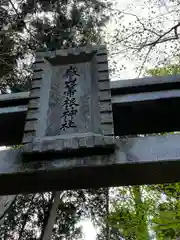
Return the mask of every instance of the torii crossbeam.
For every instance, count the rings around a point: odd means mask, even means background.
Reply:
[[[30,92],[4,95],[0,95],[0,145],[24,144],[18,149],[8,149],[0,152],[0,194],[11,194],[70,189],[114,186],[125,185],[161,183],[179,181],[180,159],[180,134],[141,136],[129,136],[133,134],[141,134],[174,131],[179,130],[179,114],[177,110],[180,98],[180,76],[173,77],[137,79],[124,81],[117,81],[109,83],[106,52],[104,46],[90,48],[72,49],[50,53],[40,53],[36,59],[34,70],[33,84]],[[170,114],[171,118],[167,119]]]

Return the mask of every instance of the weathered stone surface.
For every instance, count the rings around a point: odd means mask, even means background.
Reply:
[[[134,130],[139,133],[144,131],[157,132],[160,128],[163,132],[167,129],[178,129],[178,121],[168,120],[162,117],[167,114],[175,116],[174,119],[179,119],[178,112],[175,108],[176,107],[172,108],[172,98],[176,101],[175,105],[178,106],[180,93],[179,89],[162,90],[168,85],[169,87],[171,83],[174,87],[174,84],[178,85],[180,80],[180,76],[158,77],[145,78],[139,79],[135,79],[123,81],[114,81],[110,82],[111,86],[111,90],[113,109],[116,120],[115,127],[115,134],[118,136],[122,134],[122,129],[126,129],[127,135],[132,129],[132,124]],[[21,144],[22,136],[24,125],[25,118],[24,115],[26,110],[24,107],[24,114],[22,108],[20,107],[19,110],[15,107],[9,108],[17,103],[17,107],[25,104],[27,106],[29,98],[29,92],[23,92],[19,93],[6,94],[0,95],[1,115],[0,121],[1,125],[1,132],[0,143],[2,146],[7,145]],[[142,112],[140,111],[139,107],[142,103],[146,109],[149,109],[152,115],[156,115],[157,111],[159,113],[158,118],[157,124],[151,124],[150,117],[144,121],[144,126],[142,122],[142,127],[136,128],[137,126],[134,125],[134,121],[138,122],[137,121],[137,117],[141,117]],[[134,96],[131,98],[129,94],[125,94],[127,98],[122,97],[122,93],[121,92],[125,87],[128,93],[132,87],[138,88],[142,86],[146,88],[148,92],[144,93],[141,92],[141,98],[138,98],[139,94],[130,94]],[[127,112],[123,112],[123,107],[127,104],[130,106],[135,104],[136,105],[135,109],[138,110],[138,114],[130,111],[128,114],[130,117],[127,116],[127,121],[122,121],[122,115]],[[156,92],[151,90],[156,84],[161,91]],[[155,109],[153,106],[155,98],[157,103]],[[164,107],[162,108],[161,102],[163,102]],[[131,126],[129,129],[129,123]],[[100,105],[101,109],[103,107]],[[14,126],[16,126],[16,131]],[[161,101],[161,97],[163,100]],[[143,121],[141,118],[141,122]]]
[[[73,142],[76,142],[75,139],[69,138],[65,139],[63,141],[63,148],[64,150],[68,150],[72,149]],[[78,148],[78,141],[77,143],[77,150]]]
[[[32,89],[35,88],[41,88],[42,83],[41,80],[33,80],[32,83]]]
[[[93,137],[91,136],[87,137],[85,137],[85,144],[86,142],[85,146],[88,148],[92,148],[94,146]]]
[[[98,47],[98,45],[93,48],[97,49],[97,55],[100,55],[107,54],[107,50],[105,46],[103,45],[99,45]]]
[[[106,63],[107,65],[107,55],[105,54],[103,55],[97,55],[96,59],[98,64],[101,63]]]
[[[93,136],[94,145],[98,147],[105,146],[105,141],[104,137],[100,136],[101,137],[96,136],[94,138]]]
[[[35,132],[33,131],[29,132],[26,132],[24,133],[22,142],[23,144],[26,143],[32,142],[35,136]]]
[[[101,114],[101,123],[113,123],[113,116],[111,112],[105,112]]]
[[[108,73],[108,67],[107,63],[101,63],[97,65],[98,70],[99,72],[103,72],[107,71]]]
[[[74,138],[76,139],[72,139],[72,144],[70,149],[74,150],[77,149],[75,150],[79,149],[79,143],[78,139]]]
[[[110,101],[100,101],[99,106],[100,104],[100,111],[101,113],[106,112],[111,112],[112,110],[112,105]]]
[[[29,110],[27,113],[26,119],[29,120],[38,119],[39,114],[38,110]]]
[[[35,98],[39,98],[40,96],[40,90],[38,89],[33,89],[30,91],[29,98],[31,99]]]
[[[104,100],[108,100],[112,97],[111,96],[110,90],[106,90],[104,91],[100,91],[99,93],[99,97],[100,101]]]
[[[32,148],[31,151],[32,153],[32,151],[36,153],[36,152],[40,153],[38,152],[42,152],[42,145],[40,141],[33,141],[33,143],[31,147]]]
[[[90,134],[86,136],[87,135],[83,136],[82,133],[80,136],[76,135],[72,136],[71,138],[69,137],[64,137],[66,138],[60,136],[59,138],[57,137],[46,137],[42,139],[40,139],[34,140],[33,146],[32,150],[38,152],[58,151],[67,150],[77,150],[83,148],[87,149],[90,148],[105,146],[112,145],[113,142],[114,144],[114,138],[104,137],[103,136],[99,134],[96,135]]]
[[[176,96],[176,98],[180,97],[180,91],[179,89],[177,90],[173,90],[163,91],[165,90],[160,91],[148,92],[129,94],[119,95],[115,95],[112,100],[116,104],[120,104],[140,102],[151,100],[151,101],[155,100],[175,98]]]
[[[161,136],[153,136],[139,137],[120,139],[116,139],[116,149],[115,153],[104,155],[97,155],[93,156],[64,158],[52,157],[52,159],[45,159],[46,155],[41,156],[39,155],[33,158],[33,161],[25,161],[22,158],[22,150],[5,150],[0,152],[0,195],[11,194],[26,193],[44,191],[54,191],[70,189],[105,187],[124,185],[143,184],[154,184],[168,182],[180,181],[179,168],[180,170],[180,149],[179,144],[180,138],[179,134]]]
[[[101,81],[100,83],[99,81],[99,86],[100,90],[109,90],[110,89],[110,85],[109,81]]]
[[[25,125],[24,131],[32,131],[36,129],[37,120],[33,120],[31,121],[27,121]]]
[[[32,153],[33,149],[33,145],[32,142],[24,142],[22,151],[21,152],[21,153],[25,152],[26,153]]]
[[[92,109],[91,108],[91,102],[93,97],[96,98],[96,96],[90,94],[91,90],[90,63],[81,63],[76,67],[78,76],[77,75],[76,80],[74,88],[72,91],[74,92],[72,99],[67,101],[66,97],[64,97],[64,92],[69,91],[65,87],[65,83],[66,79],[63,76],[67,69],[66,65],[54,67],[51,86],[49,107],[48,114],[48,124],[46,136],[53,136],[63,134],[68,134],[78,132],[86,132],[93,131],[91,123],[93,117],[91,114]],[[75,113],[70,116],[66,117],[67,123],[65,121],[65,116],[63,117],[66,111],[66,107],[65,105],[62,107],[63,104],[69,103],[74,105],[72,107],[68,107],[68,111]],[[67,127],[73,120],[73,127]],[[59,76],[59,78],[56,77]]]
[[[105,136],[104,138],[105,146],[111,145],[115,144],[115,137],[113,136]],[[114,135],[114,134],[113,133],[113,135]]]
[[[98,72],[98,79],[99,83],[100,81],[109,80],[109,73],[107,72]]]
[[[55,54],[58,55],[64,56],[68,56],[68,54],[66,50],[56,50]]]
[[[44,60],[46,60],[42,57],[36,56],[35,59],[35,63],[44,63]]]
[[[0,108],[0,115],[9,114],[7,113],[11,114],[15,113],[26,112],[27,109],[26,105],[19,105],[21,106],[8,107]]]
[[[16,100],[20,101],[27,100],[29,97],[29,93],[27,92],[22,92],[18,93],[2,94],[0,96],[0,102],[2,102],[6,103],[6,101],[10,102],[11,101],[16,101]],[[11,104],[10,105],[11,107]]]
[[[62,151],[64,147],[64,143],[63,139],[59,139],[55,141],[53,142],[55,143],[53,143],[55,151]]]
[[[43,70],[45,66],[45,64],[41,62],[42,63],[34,63],[33,65],[33,69],[34,71],[39,70]]]
[[[102,127],[103,134],[109,136],[110,135],[114,135],[114,133],[113,124],[111,123],[104,123],[103,122]]]
[[[43,71],[37,71],[35,72],[34,72],[33,76],[33,80],[40,79],[42,79],[44,74],[43,75]]]
[[[25,131],[35,131],[36,139],[32,139],[33,146],[32,151],[36,152],[57,151],[63,151],[79,150],[84,148],[88,149],[97,148],[101,142],[102,146],[110,144],[104,140],[104,135],[109,135],[109,131],[104,123],[110,123],[113,129],[113,119],[112,114],[110,86],[109,83],[106,47],[100,46],[99,48],[92,46],[81,47],[42,53],[38,54],[34,66],[35,74],[39,72],[43,72],[42,79],[37,80],[33,80],[32,87],[29,97],[30,99],[39,98],[37,108],[35,108],[36,102],[30,102],[28,109],[27,120],[37,119],[37,121],[30,121],[25,124]],[[100,102],[105,100],[109,102],[107,105]],[[98,144],[94,143],[96,138],[98,138]],[[47,57],[43,64],[43,57]],[[102,114],[102,107],[104,112]],[[62,142],[64,144],[58,144]]]
[[[38,109],[40,105],[40,100],[38,99],[31,99],[29,100],[28,109],[32,110],[30,109]]]
[[[179,83],[180,81],[180,75],[171,75],[167,76],[159,76],[147,77],[132,79],[128,79],[124,81],[124,78],[123,80],[117,79],[117,81],[112,81],[111,83],[111,87],[112,91],[115,90],[125,88],[135,88],[133,87],[137,88],[143,86],[147,86],[147,88],[148,88],[153,85],[158,85],[163,86],[167,84],[176,83],[174,82]]]
[[[87,46],[80,46],[76,48],[64,49],[64,50],[46,51],[39,51],[36,55],[36,57],[41,58],[52,58],[56,56],[64,56],[73,55],[71,54],[77,55],[82,53],[86,53],[87,54],[93,52],[97,52],[97,55],[102,55],[107,53],[106,47],[103,45],[98,45],[94,46],[91,45]]]

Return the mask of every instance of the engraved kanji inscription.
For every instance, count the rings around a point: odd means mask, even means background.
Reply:
[[[77,76],[81,76],[77,73],[77,69],[75,67],[71,66],[66,70],[66,71],[63,77],[65,78],[65,90],[63,94],[64,96],[64,100],[62,104],[63,110],[61,118],[62,118],[62,123],[60,129],[64,131],[69,128],[75,128],[76,126],[74,121],[74,117],[77,113],[77,108],[79,105],[76,100],[75,94],[77,90],[76,91],[77,80]]]

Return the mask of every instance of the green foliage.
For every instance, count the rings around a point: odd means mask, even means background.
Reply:
[[[158,211],[158,216],[154,217],[152,221],[153,221],[153,228],[157,235],[158,239],[162,239],[163,236],[165,238],[168,237],[171,239],[176,239],[179,235],[180,237],[180,230],[179,232],[180,226],[180,216],[179,211],[180,207],[178,202],[171,199],[168,199],[168,201],[163,203],[159,204]]]
[[[140,189],[144,189],[146,194],[152,196],[148,201],[142,202],[146,203],[146,207],[147,208],[143,209],[143,205],[139,204],[136,198],[133,198],[134,202],[136,203],[140,213],[148,218],[150,215],[151,221],[147,223],[151,229],[155,232],[157,240],[172,239],[172,240],[177,239],[180,235],[180,204],[179,199],[180,187],[180,183],[175,183],[169,184],[164,184],[154,185],[148,186],[144,186]],[[146,70],[146,73],[152,76],[160,76],[175,75],[180,73],[180,69],[179,64],[171,64],[166,66],[153,69]],[[166,134],[168,133],[163,133]]]
[[[7,86],[14,92],[23,91],[30,89],[31,75],[31,67],[34,54],[38,49],[51,50],[59,48],[66,48],[70,46],[74,46],[89,43],[97,43],[101,41],[100,34],[101,27],[103,26],[108,19],[108,14],[109,2],[96,0],[95,1],[87,0],[78,1],[64,0],[50,0],[52,1],[36,0],[8,1],[0,0],[0,64],[1,69],[0,78],[0,89],[3,93],[7,92]]]
[[[178,64],[170,64],[172,65],[168,65],[166,66],[153,69],[150,69],[146,70],[146,73],[152,76],[160,76],[175,75],[180,74],[180,65]]]
[[[102,220],[105,215],[105,193],[104,189],[87,189],[89,190],[67,191],[61,192],[60,196],[59,205],[57,211],[57,216],[56,221],[54,225],[52,239],[57,240],[61,239],[61,236],[65,235],[67,240],[81,239],[82,235],[81,227],[78,227],[77,224],[81,219],[88,217],[94,219],[94,224],[100,226]],[[0,235],[2,239],[10,240],[17,236],[15,239],[24,240],[42,240],[43,234],[49,215],[50,210],[54,199],[54,194],[50,192],[51,193],[42,193],[23,195],[18,195],[10,210],[8,212],[5,217],[5,221],[0,227]]]
[[[149,228],[151,224],[149,217],[155,209],[155,204],[158,198],[158,194],[152,198],[152,194],[154,194],[155,190],[148,189],[148,186],[129,186],[127,187],[123,187],[119,188],[115,198],[112,203],[111,210],[109,215],[108,220],[111,230],[112,239],[118,239],[114,236],[121,236],[126,239],[133,240],[146,240],[150,239],[148,227]],[[150,195],[146,194],[149,190]]]
[[[118,239],[118,236],[122,236],[126,239],[135,240],[139,239],[142,240],[146,240],[151,239],[151,235],[155,235],[152,239],[161,240],[177,240],[180,235],[180,209],[179,194],[180,186],[179,182],[174,184],[163,184],[147,186],[143,186],[137,187],[138,186],[121,187],[116,194],[112,203],[111,204],[111,210],[108,219],[109,225],[111,229],[112,235],[112,239]]]

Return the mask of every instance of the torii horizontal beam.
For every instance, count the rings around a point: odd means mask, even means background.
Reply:
[[[180,134],[173,134],[171,135],[159,135],[139,137],[128,137],[116,139],[117,146],[115,155],[103,156],[95,156],[93,162],[88,159],[88,157],[72,159],[60,159],[56,157],[48,161],[47,157],[39,160],[37,155],[34,162],[25,162],[21,161],[21,150],[16,150],[8,149],[0,152],[0,194],[9,194],[46,191],[93,187],[104,187],[135,184],[146,184],[172,182],[180,180],[180,148],[179,144],[180,138]],[[177,110],[180,98],[178,89],[180,82],[180,76],[174,76],[172,77],[165,77],[149,78],[111,82],[111,87],[113,110],[115,134],[119,136],[123,135],[126,126],[127,134],[136,133],[145,133],[159,131],[168,131],[167,126],[172,126],[173,130],[179,130],[179,114]],[[0,96],[0,126],[1,134],[0,139],[1,145],[20,143],[22,135],[29,96],[28,92],[23,93],[9,94]],[[151,128],[152,122],[157,123],[157,128]],[[148,112],[156,115],[149,118]],[[142,128],[137,129],[139,121]],[[166,119],[167,115],[171,115],[171,119]],[[133,125],[137,131],[133,132]],[[127,114],[126,118],[123,117]]]
[[[93,160],[87,157],[82,158],[62,159],[55,158],[48,161],[47,157],[37,163],[38,157],[34,161],[23,163],[21,161],[20,150],[5,150],[0,152],[0,194],[9,194],[33,192],[72,189],[76,188],[99,187],[106,187],[123,185],[144,184],[150,184],[180,181],[180,148],[179,144],[180,140],[180,134],[175,134],[173,135],[168,135],[150,136],[119,139],[116,139],[117,144],[116,157],[112,155],[106,156],[96,156]]]
[[[148,77],[139,79],[114,81],[111,82],[111,89],[115,136],[149,133],[167,132],[178,131],[180,128],[179,124],[180,120],[180,115],[178,110],[177,112],[177,107],[180,103],[180,75],[175,76],[161,77]],[[18,93],[0,95],[0,129],[1,133],[0,138],[0,146],[18,144],[21,143],[25,119],[29,97],[29,92],[22,92]]]

